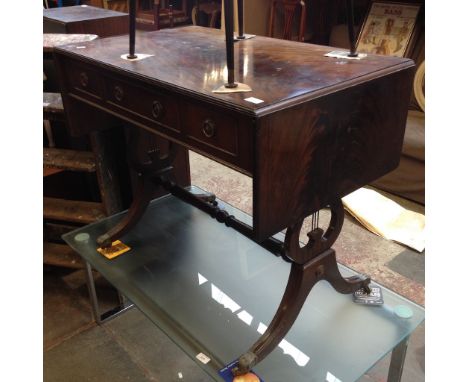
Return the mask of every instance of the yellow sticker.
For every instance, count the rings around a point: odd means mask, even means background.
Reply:
[[[111,247],[105,248],[98,248],[97,251],[108,259],[113,259],[116,257],[121,255],[126,252],[132,249],[120,241],[118,240],[113,242]]]

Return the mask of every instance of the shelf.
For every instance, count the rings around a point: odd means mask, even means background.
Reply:
[[[63,170],[85,172],[94,172],[96,169],[94,154],[91,152],[65,149],[51,148],[43,148],[43,166],[46,168],[62,169]]]
[[[77,223],[88,224],[105,217],[105,214],[101,203],[69,200],[56,198],[44,197],[43,208],[43,215],[45,219],[73,222]]]
[[[58,266],[68,268],[76,269],[80,269],[84,268],[84,264],[80,256],[67,245],[63,244],[58,244],[54,243],[44,242],[43,249],[43,264]]]

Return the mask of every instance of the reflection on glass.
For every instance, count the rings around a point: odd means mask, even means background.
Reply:
[[[203,285],[204,283],[208,281],[204,276],[199,273],[198,272],[198,277],[199,285]]]
[[[237,315],[239,318],[240,319],[248,325],[250,326],[253,320],[253,316],[249,314],[249,313],[244,310]]]
[[[310,358],[296,347],[289,342],[283,339],[278,346],[279,348],[283,350],[283,353],[292,357],[298,366],[303,367],[309,362]],[[230,310],[233,314],[242,307],[226,294],[213,284],[211,282],[211,297],[225,308]],[[237,316],[240,320],[250,326],[254,317],[243,309]],[[263,334],[268,327],[260,321],[257,330],[258,333]],[[205,277],[198,273],[199,285],[201,285],[208,281]]]
[[[310,359],[307,355],[302,352],[297,348],[284,339],[283,339],[278,346],[278,347],[282,349],[284,353],[291,356],[299,366],[304,367],[308,363]],[[262,334],[267,330],[267,326],[260,321],[257,331]]]
[[[240,309],[240,305],[239,305],[233,300],[213,284],[211,284],[212,298],[226,308],[230,310],[234,313],[235,312]]]

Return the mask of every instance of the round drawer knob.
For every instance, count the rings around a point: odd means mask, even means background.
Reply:
[[[89,82],[89,80],[88,76],[85,72],[81,72],[79,76],[79,81],[82,87],[87,87]]]
[[[154,101],[152,105],[152,114],[155,119],[159,119],[162,115],[164,110],[163,105],[158,101]]]
[[[206,119],[203,123],[202,130],[203,134],[207,137],[210,138],[214,136],[216,131],[216,127],[214,122],[210,119]]]
[[[124,92],[121,86],[115,86],[114,89],[114,96],[117,101],[122,101],[124,97]]]

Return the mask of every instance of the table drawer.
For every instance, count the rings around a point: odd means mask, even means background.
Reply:
[[[117,79],[106,78],[106,99],[107,103],[117,109],[119,113],[124,113],[131,118],[136,119],[145,124],[150,123],[150,126],[160,126],[175,132],[180,132],[178,114],[178,102],[176,97],[167,94],[157,89],[149,89],[133,85]]]
[[[221,152],[234,157],[238,157],[239,122],[237,118],[231,115],[207,106],[199,104],[187,103],[184,107],[184,111],[181,116],[184,131],[189,144],[195,145],[213,152]]]
[[[95,101],[103,98],[104,94],[104,84],[101,76],[91,67],[85,64],[72,62],[67,60],[66,64],[67,68],[66,73],[69,88],[68,91],[72,93]]]

